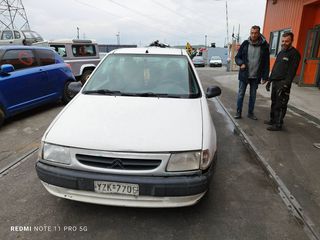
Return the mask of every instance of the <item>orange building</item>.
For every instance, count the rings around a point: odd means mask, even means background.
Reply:
[[[263,31],[264,36],[265,36],[270,44],[270,55],[271,53],[270,62],[272,67],[275,61],[276,54],[281,50],[281,35],[287,31],[291,31],[294,33],[295,37],[293,45],[301,53],[301,60],[297,75],[297,80],[300,86],[316,86],[320,87],[320,0],[267,0]]]

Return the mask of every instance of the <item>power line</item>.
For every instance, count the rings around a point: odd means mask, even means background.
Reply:
[[[117,15],[100,7],[97,7],[87,3],[85,3],[79,0],[73,0],[78,3],[86,6],[92,8],[102,11],[103,11],[109,14],[118,18],[122,18],[124,16]],[[171,35],[176,37],[180,37],[179,36],[173,33],[156,28],[147,24],[136,21],[131,19],[131,22],[135,22],[137,24],[142,25],[146,27],[150,28],[154,30],[157,32],[161,31],[160,32]],[[114,3],[113,0],[112,2]]]

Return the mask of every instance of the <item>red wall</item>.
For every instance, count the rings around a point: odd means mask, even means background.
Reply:
[[[308,30],[314,27],[316,24],[320,24],[320,0],[275,0],[267,0],[265,17],[263,31],[264,36],[267,38],[268,42],[270,41],[270,32],[281,30],[287,28],[291,28],[293,33],[295,34],[295,38],[293,46],[297,48],[303,58],[307,34]],[[273,66],[275,59],[274,57],[271,57],[271,67]],[[302,64],[302,60],[298,70],[298,76],[300,73]],[[274,5],[273,2],[277,2]]]

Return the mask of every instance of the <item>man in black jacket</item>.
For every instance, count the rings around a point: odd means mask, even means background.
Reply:
[[[236,64],[240,66],[238,80],[239,78],[239,88],[237,100],[237,112],[235,116],[236,119],[240,119],[242,116],[242,109],[244,97],[246,90],[248,84],[250,84],[250,93],[248,113],[248,117],[254,120],[257,120],[257,118],[254,114],[254,108],[256,97],[256,92],[262,77],[264,83],[268,80],[270,60],[269,57],[269,46],[264,37],[261,35],[259,26],[252,26],[250,31],[250,35],[249,39],[244,41],[241,45],[235,59]]]
[[[293,39],[294,41],[294,36],[292,32],[287,32],[282,35],[282,50],[278,54],[270,76],[270,80],[267,85],[267,91],[272,81],[272,85],[271,100],[272,100],[270,116],[270,120],[266,121],[265,120],[265,124],[272,125],[266,129],[268,130],[273,131],[279,131],[282,129],[283,121],[287,108],[287,104],[289,100],[290,91],[292,82],[296,74],[299,65],[300,59],[300,54],[292,45]]]

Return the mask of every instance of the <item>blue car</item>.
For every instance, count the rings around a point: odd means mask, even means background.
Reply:
[[[55,51],[49,48],[26,46],[4,46],[0,48],[0,126],[3,124],[4,120],[14,115],[32,108],[51,102],[56,102],[61,100],[65,103],[69,102],[72,98],[69,94],[68,87],[69,83],[75,81],[71,69]]]

